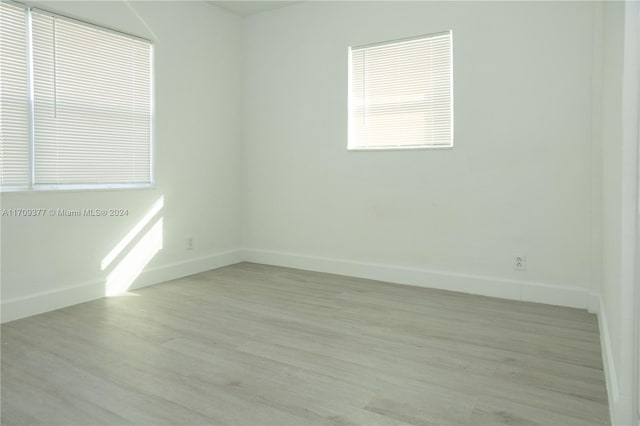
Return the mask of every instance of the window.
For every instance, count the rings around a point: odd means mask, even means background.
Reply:
[[[144,186],[152,183],[152,74],[151,70],[152,48],[148,41],[52,14],[38,9],[28,9],[17,4],[2,2],[0,6],[0,171],[0,184],[3,189],[61,189]]]
[[[448,31],[443,33],[349,48],[349,125],[348,150],[427,148],[449,147],[453,145],[452,33]]]

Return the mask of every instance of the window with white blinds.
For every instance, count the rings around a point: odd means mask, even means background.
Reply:
[[[121,187],[149,185],[152,181],[152,96],[151,43],[145,40],[55,15],[36,9],[23,11],[22,20],[28,22],[22,46],[18,41],[7,53],[7,62],[15,65],[23,54],[28,59],[20,74],[26,81],[24,91],[19,97],[27,118],[16,126],[16,135],[28,135],[19,141],[23,146],[26,139],[27,161],[19,167],[23,181],[2,179],[2,187],[26,187],[35,189]],[[4,114],[5,82],[12,76],[4,71],[5,50],[3,46],[3,67],[1,76],[3,107],[2,128],[16,116],[15,112]],[[10,11],[19,10],[16,6],[2,3],[3,18]],[[6,151],[13,140],[3,137],[0,149]],[[6,30],[3,24],[1,31],[4,40]]]
[[[453,96],[452,65],[452,37],[451,30],[443,33],[349,48],[349,125],[348,148],[354,150],[452,147],[453,143]]]

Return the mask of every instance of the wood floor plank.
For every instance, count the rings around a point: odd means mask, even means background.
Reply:
[[[114,297],[94,301],[1,325],[2,425],[126,425],[447,425],[514,424],[525,425],[609,425],[607,400],[596,316],[575,309],[506,300],[249,263],[240,263]]]

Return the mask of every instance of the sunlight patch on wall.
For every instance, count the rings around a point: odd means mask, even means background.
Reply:
[[[160,218],[126,255],[107,277],[105,289],[105,295],[109,297],[126,292],[145,267],[163,246],[163,218]]]
[[[146,214],[108,254],[101,262],[101,269],[104,270],[112,263],[117,256],[121,254],[124,249],[133,241],[154,217],[164,206],[164,195],[157,200]]]

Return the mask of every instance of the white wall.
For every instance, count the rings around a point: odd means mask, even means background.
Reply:
[[[149,190],[2,193],[0,201],[2,209],[23,208],[120,208],[129,210],[129,216],[122,218],[92,218],[88,217],[2,218],[1,261],[2,319],[6,320],[90,299],[104,295],[105,280],[135,243],[137,238],[108,269],[101,271],[101,261],[160,197],[164,197],[164,207],[145,231],[159,218],[163,218],[163,248],[148,265],[149,272],[138,278],[134,285],[153,283],[235,261],[239,244],[239,170],[241,18],[205,3],[185,2],[93,2],[44,2],[44,7],[78,18],[149,38],[155,43],[156,138],[155,143],[157,187]],[[185,240],[187,236],[195,236],[195,249],[187,252]]]
[[[603,126],[602,143],[603,175],[603,266],[601,330],[605,343],[604,360],[607,373],[613,424],[633,425],[634,390],[634,362],[636,347],[634,304],[636,288],[635,266],[636,258],[636,232],[638,208],[638,132],[640,57],[640,35],[639,20],[640,12],[637,2],[606,2],[604,8]]]
[[[591,217],[591,88],[593,4],[577,2],[447,2],[307,2],[245,18],[243,241],[248,259],[461,290],[586,308],[590,289]],[[376,152],[347,152],[347,46],[447,30],[454,30],[455,147],[451,150]],[[527,255],[527,272],[514,271],[513,256]]]

